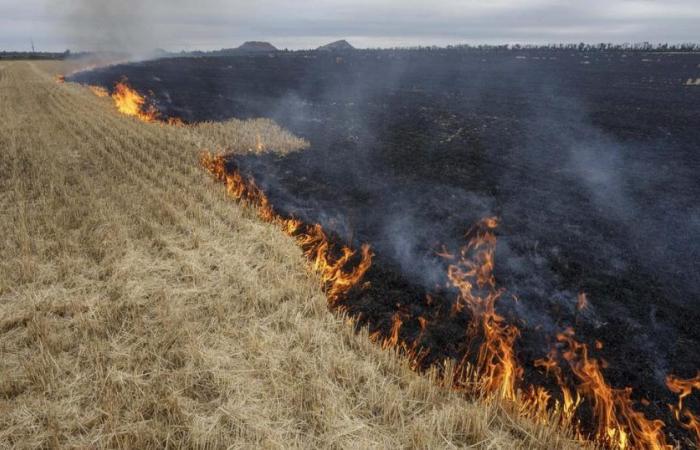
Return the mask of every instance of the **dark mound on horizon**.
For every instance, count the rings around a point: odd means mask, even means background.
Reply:
[[[633,386],[635,400],[650,399],[650,405],[638,407],[650,417],[661,417],[678,436],[666,405],[674,400],[663,384],[666,373],[689,377],[700,367],[700,305],[700,181],[700,127],[700,88],[685,85],[686,79],[698,76],[698,54],[625,52],[428,50],[420,51],[353,51],[340,60],[326,52],[298,52],[267,57],[181,58],[119,66],[77,75],[74,80],[109,86],[125,75],[140,92],[152,91],[162,112],[192,121],[269,116],[311,142],[310,150],[283,157],[268,155],[238,158],[239,167],[255,176],[277,209],[323,225],[349,243],[370,242],[378,255],[370,277],[372,287],[363,298],[351,300],[348,308],[376,328],[386,329],[397,312],[430,317],[441,326],[428,336],[432,359],[458,356],[467,318],[449,316],[446,297],[439,295],[433,305],[425,305],[425,292],[439,292],[445,281],[445,264],[435,253],[443,243],[453,250],[462,244],[465,230],[484,216],[495,215],[502,218],[496,255],[497,282],[520,300],[505,295],[498,308],[524,332],[518,344],[518,357],[532,378],[538,376],[530,363],[548,352],[552,334],[572,325],[583,342],[604,341],[604,349],[594,352],[610,364],[605,372],[614,387]],[[592,307],[582,312],[576,311],[576,295],[586,291]],[[408,336],[417,333],[417,322],[402,329]]]
[[[356,49],[352,45],[345,40],[339,40],[334,42],[324,45],[318,48],[318,50],[323,51],[351,51]]]
[[[236,49],[237,51],[247,53],[270,52],[275,52],[279,50],[271,44],[267,42],[255,41],[247,41],[237,48]]]

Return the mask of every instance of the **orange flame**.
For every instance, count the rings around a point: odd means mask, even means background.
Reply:
[[[496,306],[503,293],[497,286],[493,272],[496,242],[495,229],[498,225],[497,218],[486,218],[475,225],[468,233],[469,241],[456,255],[444,249],[439,255],[451,261],[447,274],[450,285],[459,291],[452,309],[453,314],[466,310],[472,317],[465,334],[470,344],[478,342],[476,355],[465,354],[458,365],[451,383],[455,388],[507,400],[516,406],[522,415],[570,429],[580,441],[593,440],[609,448],[620,450],[642,449],[657,450],[672,450],[663,432],[664,423],[659,420],[651,420],[634,408],[631,388],[615,389],[607,383],[603,374],[605,363],[589,356],[588,346],[574,339],[573,328],[557,335],[558,345],[543,359],[535,361],[535,365],[553,377],[560,390],[560,401],[542,386],[520,387],[524,371],[516,359],[515,345],[521,331],[496,311]],[[335,307],[352,288],[358,285],[371,265],[372,255],[367,245],[363,245],[359,257],[351,248],[334,246],[320,225],[309,225],[293,217],[289,218],[277,214],[266,196],[253,180],[244,178],[237,169],[227,169],[225,156],[202,152],[201,164],[217,179],[225,184],[228,194],[245,205],[254,208],[261,219],[279,226],[287,234],[294,237],[308,259],[312,270],[319,274],[325,285],[329,304]],[[419,348],[420,337],[409,343],[402,340],[401,331],[409,316],[398,312],[393,316],[390,332],[384,338],[380,330],[369,336],[385,348],[400,348],[409,358],[413,368],[418,370],[427,351]],[[679,403],[674,411],[685,428],[700,433],[700,420],[683,406],[683,399],[700,386],[700,372],[695,379],[685,380],[669,377],[669,388],[680,394]],[[577,415],[584,402],[590,406],[595,427],[592,437],[583,434]],[[566,361],[577,382],[575,387],[570,387],[558,362],[558,357]],[[423,317],[417,317],[421,337],[430,323]],[[588,304],[585,293],[578,296],[577,309],[581,310]],[[595,349],[602,349],[602,343],[596,340]],[[429,295],[425,302],[432,303]]]
[[[592,402],[593,415],[596,423],[596,439],[612,448],[624,450],[632,448],[662,450],[672,450],[672,446],[667,444],[663,431],[664,423],[659,420],[648,420],[644,414],[634,409],[631,397],[632,388],[616,389],[612,388],[605,380],[602,371],[603,364],[596,359],[589,357],[589,351],[587,346],[574,340],[574,330],[570,329],[557,335],[557,340],[568,348],[562,354],[579,382],[578,390],[582,396]]]
[[[140,94],[129,86],[124,80],[115,84],[115,90],[112,97],[119,112],[126,115],[135,117],[144,122],[150,123],[158,121],[158,112],[154,107],[150,106],[146,107],[146,99]]]
[[[385,348],[392,348],[398,346],[400,339],[399,335],[403,322],[401,315],[399,313],[395,313],[392,318],[392,325],[390,335],[388,339],[384,341],[383,346]]]
[[[55,81],[60,84],[65,83],[65,75],[56,75],[55,77]]]
[[[515,355],[514,344],[520,333],[516,327],[507,324],[504,318],[496,312],[495,306],[503,291],[497,288],[493,273],[496,238],[493,231],[498,225],[498,218],[485,218],[467,234],[472,236],[468,244],[460,250],[459,259],[448,267],[448,278],[453,286],[458,289],[459,293],[452,310],[457,312],[467,308],[472,316],[467,335],[470,340],[482,339],[477,355],[474,370],[480,384],[480,392],[488,394],[496,393],[500,398],[511,400],[517,399],[516,383],[522,376],[523,369],[518,365]],[[469,353],[460,362],[460,368],[463,372],[469,365]]]
[[[186,125],[186,124],[183,120],[178,117],[169,117],[166,122],[169,125],[173,126],[182,127]]]
[[[588,302],[586,293],[583,293],[583,292],[578,294],[576,307],[578,311],[582,311],[587,308],[588,308],[589,302]]]
[[[470,239],[457,255],[444,249],[438,255],[453,262],[448,268],[448,280],[458,293],[451,312],[458,313],[466,309],[472,316],[466,334],[469,342],[480,342],[473,366],[469,354],[465,354],[459,364],[452,383],[457,388],[467,388],[479,394],[495,395],[514,403],[523,415],[545,422],[556,419],[558,424],[571,429],[581,441],[586,439],[575,416],[584,401],[591,403],[596,428],[593,439],[610,448],[670,450],[663,433],[663,421],[646,419],[644,414],[634,409],[630,388],[615,389],[606,382],[602,372],[605,364],[589,356],[588,347],[574,339],[573,329],[557,335],[558,344],[566,348],[560,356],[568,362],[571,371],[579,382],[574,390],[569,387],[557,362],[560,353],[554,348],[546,358],[535,361],[535,365],[553,376],[561,392],[561,401],[555,399],[541,386],[528,386],[523,392],[518,386],[524,372],[517,360],[514,347],[521,331],[509,323],[496,310],[496,305],[504,290],[497,288],[493,272],[498,218],[490,217],[482,220],[467,233]],[[368,245],[362,245],[359,255],[349,247],[333,245],[320,224],[310,225],[292,217],[284,217],[276,213],[263,191],[250,179],[245,179],[238,170],[227,170],[225,156],[203,152],[200,161],[205,168],[226,186],[228,194],[245,205],[255,208],[260,219],[278,226],[288,235],[294,238],[310,262],[311,269],[319,275],[325,286],[329,304],[335,308],[349,291],[359,284],[371,265],[373,255]],[[700,418],[684,406],[684,400],[695,389],[700,390],[700,371],[695,378],[685,380],[672,376],[667,377],[667,387],[679,395],[678,405],[670,407],[683,428],[693,431],[700,447]],[[116,85],[112,97],[120,113],[134,116],[145,122],[162,122],[154,107],[146,107],[146,99],[122,81]],[[393,316],[390,335],[381,341],[383,347],[402,348],[411,360],[413,368],[418,368],[426,351],[418,349],[420,338],[410,345],[401,340],[400,332],[406,320],[411,319],[398,313]],[[581,311],[589,306],[586,294],[580,293],[577,300],[577,310]],[[428,320],[418,316],[421,337],[428,326]],[[104,89],[91,85],[91,90],[100,97],[108,95]],[[261,135],[256,135],[256,151],[264,150]],[[184,125],[180,119],[168,119],[167,124]],[[380,332],[371,335],[373,340],[380,340]],[[602,342],[595,341],[595,349],[602,349]],[[64,77],[56,76],[57,83],[65,81]],[[470,385],[472,378],[477,380],[476,386]]]
[[[181,127],[187,125],[184,121],[177,117],[170,117],[166,119],[161,118],[160,114],[156,108],[152,106],[147,106],[147,99],[142,95],[128,85],[125,80],[116,83],[114,92],[111,96],[119,112],[126,115],[135,117],[144,122],[151,123],[158,122],[158,123]],[[99,86],[88,86],[97,97],[106,97],[110,95],[107,90]]]
[[[571,428],[578,434],[578,422],[575,421],[575,413],[581,404],[582,399],[578,391],[573,391],[567,386],[561,369],[556,360],[557,352],[554,348],[545,359],[539,359],[534,362],[535,367],[543,368],[546,373],[554,376],[555,380],[561,391],[562,397],[561,404],[557,401],[554,405],[553,410],[558,412],[561,416],[560,423]]]
[[[255,150],[259,153],[263,152],[265,149],[262,138],[259,132],[256,135],[256,143]]]
[[[697,447],[700,447],[700,417],[684,407],[684,399],[692,394],[693,389],[700,391],[700,371],[698,371],[696,377],[689,379],[683,379],[670,375],[666,379],[667,387],[673,392],[679,395],[678,405],[670,405],[672,411],[677,421],[686,429],[694,433]]]
[[[320,276],[325,286],[329,304],[334,307],[354,286],[358,285],[371,265],[372,254],[368,245],[362,245],[359,256],[359,262],[353,266],[352,262],[356,257],[356,252],[345,246],[339,248],[331,243],[320,224],[310,225],[295,218],[286,218],[276,213],[270,204],[266,194],[250,179],[245,179],[238,170],[227,170],[225,156],[215,155],[205,151],[200,158],[201,163],[215,178],[224,183],[228,194],[245,205],[256,209],[259,217],[265,221],[279,226],[285,233],[294,238],[310,262],[312,270]]]
[[[109,92],[104,88],[100,86],[93,85],[89,85],[91,86],[88,86],[92,93],[98,97],[104,98],[105,97],[109,97]]]

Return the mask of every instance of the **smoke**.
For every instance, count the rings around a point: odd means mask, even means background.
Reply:
[[[188,47],[193,43],[206,43],[209,38],[208,29],[217,24],[216,12],[231,17],[231,11],[239,10],[243,13],[251,13],[257,6],[250,6],[238,1],[233,2],[222,0],[203,0],[196,2],[185,0],[155,0],[151,1],[133,0],[114,1],[110,0],[48,0],[47,10],[53,15],[58,15],[56,31],[72,49],[83,51],[128,53],[135,59],[147,59],[158,55],[157,49],[178,50],[177,46]],[[217,43],[226,44],[226,36],[220,36]]]
[[[694,237],[700,236],[699,207],[690,199],[699,186],[693,174],[693,159],[688,157],[686,148],[669,132],[666,137],[621,139],[592,122],[593,112],[583,99],[555,92],[556,80],[550,80],[539,90],[542,97],[556,98],[560,107],[555,111],[534,104],[525,134],[528,138],[516,156],[534,173],[548,172],[547,179],[537,183],[548,188],[543,193],[531,192],[524,186],[517,186],[518,191],[537,198],[553,213],[568,210],[567,203],[576,205],[579,217],[573,227],[573,236],[603,263],[612,274],[618,274],[631,269],[630,264],[637,264],[645,269],[652,278],[665,286],[667,290],[682,290],[686,295],[669,297],[677,305],[693,306],[692,300],[700,291],[700,246]],[[532,204],[524,195],[515,195],[510,203]],[[573,212],[559,216],[570,220],[577,217]],[[524,213],[520,207],[517,213]],[[606,234],[599,233],[606,228]]]
[[[50,5],[50,9],[61,12],[58,32],[63,35],[72,48],[90,51],[105,52],[124,52],[139,54],[152,50],[158,46],[154,28],[147,26],[151,18],[148,3],[136,0],[127,0],[118,2],[105,0],[83,0]]]

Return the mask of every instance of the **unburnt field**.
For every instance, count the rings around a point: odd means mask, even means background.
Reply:
[[[75,69],[68,64],[41,62],[2,62],[0,70],[0,447],[160,448],[164,447],[343,448],[563,448],[575,446],[552,430],[508,416],[500,406],[472,402],[411,371],[401,359],[371,343],[365,331],[357,336],[347,321],[328,312],[325,297],[293,241],[229,199],[197,164],[199,149],[227,147],[243,155],[258,147],[258,135],[266,147],[287,154],[306,145],[267,120],[216,123],[184,128],[145,123],[117,114],[109,99],[95,97],[87,88],[71,83],[55,83],[54,75]]]
[[[488,51],[439,50],[282,53],[258,56],[177,58],[111,67],[75,76],[76,80],[110,87],[125,75],[140,92],[149,92],[159,110],[192,122],[268,116],[310,142],[309,150],[287,154],[244,155],[235,159],[242,170],[253,175],[277,208],[332,230],[354,246],[368,241],[376,251],[375,265],[367,277],[372,288],[344,306],[375,331],[389,337],[397,317],[402,318],[401,338],[430,350],[425,363],[460,357],[468,350],[463,336],[470,317],[451,314],[451,292],[445,292],[446,264],[437,254],[444,246],[454,253],[464,242],[464,231],[483,217],[500,216],[495,277],[507,293],[497,308],[523,332],[516,348],[529,382],[547,384],[532,362],[545,356],[556,343],[553,336],[571,326],[597,357],[607,362],[605,373],[614,388],[633,387],[635,406],[649,417],[663,419],[673,440],[688,442],[689,437],[675,422],[667,405],[676,399],[665,384],[669,374],[690,378],[700,366],[700,307],[700,210],[698,206],[700,162],[700,87],[687,83],[700,76],[700,55],[693,53],[546,50]],[[585,292],[589,305],[583,309],[577,300]],[[688,400],[697,411],[697,397]]]

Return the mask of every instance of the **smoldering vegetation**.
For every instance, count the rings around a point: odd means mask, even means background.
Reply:
[[[698,55],[686,54],[524,52],[520,53],[437,51],[371,51],[332,55],[302,52],[251,57],[172,59],[109,68],[75,76],[76,80],[110,86],[124,75],[141,92],[150,92],[159,110],[190,122],[268,116],[310,142],[309,150],[287,155],[260,155],[237,159],[239,166],[254,177],[278,210],[324,226],[352,245],[368,241],[377,253],[367,294],[346,305],[374,329],[387,329],[395,313],[410,310],[414,316],[433,317],[434,328],[423,344],[433,352],[429,360],[460,356],[465,319],[436,312],[424,301],[428,292],[445,299],[446,262],[436,253],[464,245],[464,231],[484,216],[500,217],[495,278],[507,291],[498,308],[523,331],[518,356],[524,366],[547,353],[555,333],[574,325],[581,340],[605,344],[596,354],[610,364],[606,372],[615,387],[634,386],[636,400],[650,399],[644,411],[671,424],[666,406],[673,399],[663,383],[668,373],[691,376],[700,365],[700,356],[694,349],[700,341],[698,299],[700,292],[700,181],[699,129],[700,89],[683,82],[698,73]],[[577,295],[585,291],[590,306],[577,309]],[[405,326],[404,333],[416,334],[417,324]],[[527,377],[538,377],[536,370],[529,366]]]

